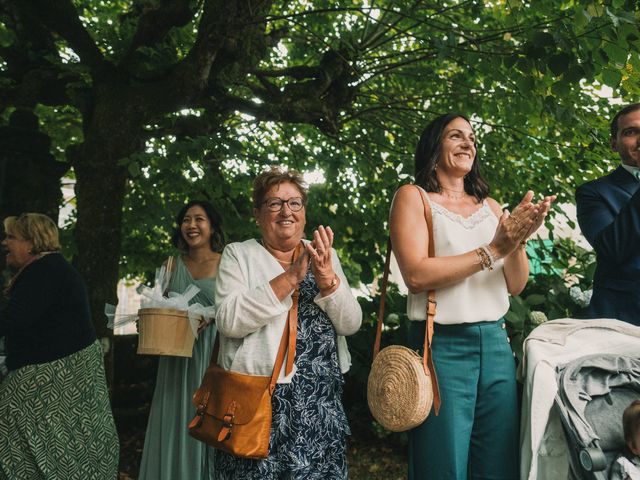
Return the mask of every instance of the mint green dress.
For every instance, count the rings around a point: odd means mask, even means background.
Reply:
[[[199,336],[195,343],[192,358],[160,356],[156,384],[150,410],[138,480],[209,480],[210,465],[208,464],[207,445],[190,437],[188,433],[188,424],[195,414],[195,408],[192,403],[192,395],[199,386],[211,357],[216,330],[215,326],[212,322]],[[199,303],[205,307],[214,305],[213,295],[215,279],[209,278],[194,280],[179,255],[175,263],[175,268],[169,284],[169,291],[181,293],[192,283],[201,289],[190,303]]]

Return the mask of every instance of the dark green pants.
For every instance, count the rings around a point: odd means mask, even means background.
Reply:
[[[409,432],[409,480],[516,480],[518,476],[519,439],[514,357],[501,319],[497,321],[445,326],[436,324],[433,346],[434,361],[440,387],[442,405],[438,416],[432,411],[425,422]],[[412,348],[421,348],[423,344],[425,321],[413,321],[409,327],[410,344]]]

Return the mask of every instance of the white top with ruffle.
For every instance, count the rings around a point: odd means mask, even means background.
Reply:
[[[441,324],[456,324],[499,320],[508,310],[509,304],[507,287],[503,269],[503,260],[498,260],[491,271],[483,270],[453,285],[435,290],[437,306],[435,322]],[[452,256],[468,252],[488,243],[492,240],[499,220],[485,200],[481,207],[468,218],[448,210],[441,205],[429,199],[432,212],[435,249],[435,257]],[[416,294],[408,293],[407,313],[410,320],[426,320],[426,291]]]

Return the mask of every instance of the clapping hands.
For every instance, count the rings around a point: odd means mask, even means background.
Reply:
[[[296,259],[287,270],[295,276],[296,283],[302,282],[310,266],[317,284],[320,290],[325,290],[335,286],[338,280],[333,269],[332,258],[332,245],[334,237],[334,233],[330,227],[319,226],[313,233],[313,241],[304,244],[304,248]]]
[[[534,194],[531,190],[525,194],[520,202],[510,214],[506,209],[501,217],[493,239],[490,246],[494,253],[500,258],[504,257],[512,253],[532,235],[542,224],[556,198],[556,195],[545,196],[542,200],[536,203],[532,202]]]
[[[306,244],[306,250],[311,260],[311,269],[314,275],[317,284],[320,290],[325,290],[334,286],[337,281],[336,275],[333,269],[332,258],[332,245],[334,237],[334,233],[330,227],[319,226],[313,233],[313,240]]]

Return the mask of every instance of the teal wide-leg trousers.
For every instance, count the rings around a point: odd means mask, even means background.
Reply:
[[[409,480],[516,480],[518,476],[519,439],[514,357],[501,319],[497,321],[452,325],[436,325],[432,349],[441,395],[442,404],[438,417],[432,410],[425,422],[409,432]],[[409,345],[415,349],[422,348],[425,328],[425,321],[411,321],[409,332]]]

